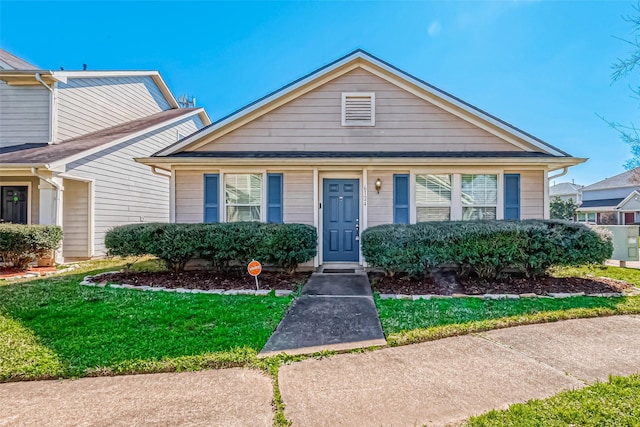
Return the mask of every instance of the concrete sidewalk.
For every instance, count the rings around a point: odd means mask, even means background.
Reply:
[[[297,426],[346,426],[361,425],[412,426],[417,425],[440,426],[456,423],[495,408],[506,408],[511,404],[535,398],[544,398],[565,390],[579,388],[597,380],[606,381],[609,374],[627,375],[640,371],[640,318],[632,316],[574,320],[512,328],[359,354],[345,354],[320,360],[312,359],[281,367],[279,383],[288,418]]]
[[[0,384],[0,407],[2,411],[0,426],[168,426],[272,426],[272,379],[258,371],[245,369],[226,369],[195,372],[88,378],[76,380],[23,382]]]

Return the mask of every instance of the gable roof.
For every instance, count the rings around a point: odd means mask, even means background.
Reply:
[[[595,183],[583,188],[583,191],[598,190],[602,190],[615,188],[634,187],[640,187],[640,179],[635,179],[640,177],[640,168],[633,169]]]
[[[568,182],[564,182],[550,186],[549,191],[550,196],[561,195],[569,195],[577,193],[583,188],[583,186]]]
[[[210,125],[203,128],[186,138],[156,153],[154,157],[166,156],[189,148],[193,149],[207,142],[235,123],[248,121],[278,107],[284,103],[311,90],[320,84],[346,73],[359,66],[397,85],[415,89],[425,99],[467,120],[475,120],[485,124],[490,132],[528,151],[540,151],[555,157],[571,157],[569,154],[498,118],[422,80],[409,74],[361,49],[359,49],[304,76],[218,120]],[[522,141],[532,148],[526,149],[517,141]]]
[[[0,49],[0,69],[8,69],[35,70],[39,68],[36,66],[18,57],[3,49]]]
[[[84,157],[92,153],[145,134],[152,131],[179,121],[192,115],[199,114],[204,111],[201,107],[191,109],[176,109],[166,110],[146,117],[77,137],[65,140],[57,144],[26,144],[18,146],[11,146],[0,150],[0,168],[30,167],[41,166],[51,167],[59,163],[68,163],[78,158]]]

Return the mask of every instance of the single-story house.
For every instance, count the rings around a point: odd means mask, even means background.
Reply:
[[[636,168],[592,184],[583,188],[582,193],[583,202],[577,211],[576,216],[577,221],[597,224],[612,225],[626,225],[640,223],[640,168]]]
[[[170,219],[182,223],[248,221],[303,223],[315,226],[319,233],[319,251],[313,266],[336,262],[364,264],[359,248],[359,233],[369,227],[381,224],[444,220],[549,218],[549,173],[586,161],[575,157],[361,50],[356,50],[227,116],[150,156],[136,158],[138,162],[170,173]]]
[[[169,221],[169,176],[135,162],[134,157],[147,156],[211,123],[203,108],[181,108],[164,81],[157,71],[60,71],[42,70],[7,52],[0,49],[0,221],[29,224],[60,225],[64,231],[63,247],[58,256],[59,260],[85,259],[105,254],[104,233],[113,226],[137,222]]]

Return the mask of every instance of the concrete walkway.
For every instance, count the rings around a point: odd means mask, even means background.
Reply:
[[[260,358],[282,353],[293,355],[314,353],[323,350],[344,350],[384,345],[386,343],[372,295],[371,287],[365,273],[347,274],[316,274],[312,275],[303,288],[300,295],[294,302],[260,353]]]
[[[418,425],[441,426],[456,423],[495,408],[502,409],[514,403],[550,396],[564,390],[580,388],[597,380],[606,381],[609,374],[628,375],[640,371],[640,318],[631,316],[573,320],[547,324],[518,327],[359,354],[344,354],[320,360],[312,359],[281,367],[279,383],[288,418],[297,426],[350,426],[357,425],[412,426]]]
[[[0,384],[0,407],[2,411],[0,426],[52,426],[271,426],[274,418],[271,403],[273,390],[270,378],[258,371],[245,369],[225,369],[227,370],[89,378],[74,380],[26,382]]]

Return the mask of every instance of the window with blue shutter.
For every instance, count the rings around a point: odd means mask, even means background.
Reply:
[[[520,219],[520,174],[504,174],[504,219],[516,220]]]
[[[279,173],[269,173],[267,176],[267,218],[267,223],[283,223],[283,174]]]
[[[220,221],[219,184],[219,174],[204,174],[204,213],[203,217],[205,223],[216,223]]]
[[[409,224],[409,201],[410,191],[409,174],[393,174],[393,220],[395,224]]]

